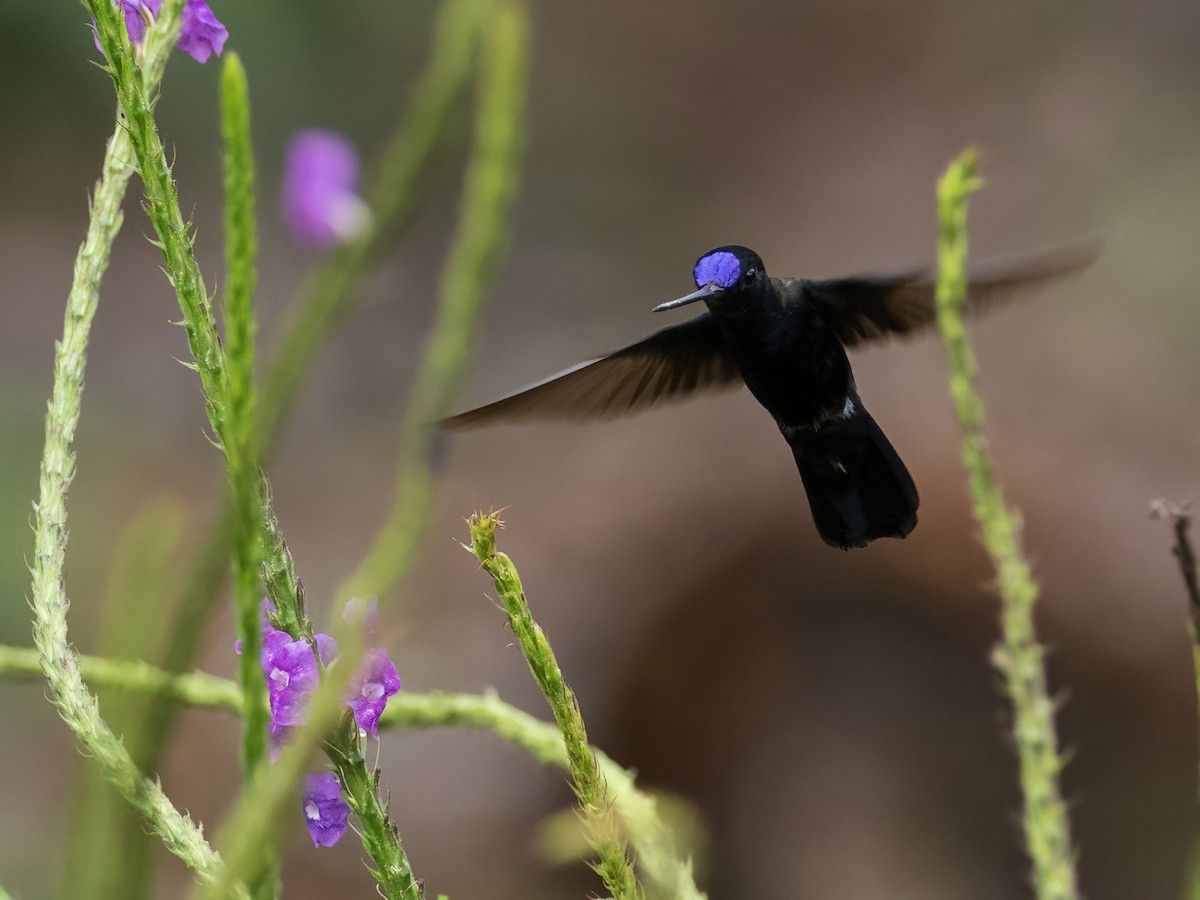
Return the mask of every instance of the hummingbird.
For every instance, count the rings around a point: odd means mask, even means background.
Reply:
[[[899,455],[861,400],[846,350],[925,330],[935,322],[935,282],[926,270],[819,280],[769,277],[759,255],[746,247],[728,244],[703,254],[692,269],[696,291],[653,308],[662,313],[702,301],[708,311],[687,321],[664,328],[627,347],[581,363],[500,400],[440,421],[441,428],[458,429],[529,419],[581,421],[623,416],[700,393],[744,385],[773,418],[793,454],[817,530],[826,544],[841,549],[859,548],[883,537],[905,538],[916,527],[919,498],[915,483]],[[1095,257],[1094,249],[1082,246],[1040,255],[968,280],[969,308],[973,313],[1086,267]]]

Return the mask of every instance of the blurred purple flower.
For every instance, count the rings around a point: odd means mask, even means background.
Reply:
[[[353,146],[342,136],[334,132],[312,129],[302,131],[293,136],[287,149],[282,192],[283,219],[294,240],[303,245],[326,250],[355,237],[369,225],[369,210],[357,191],[359,175],[359,161]]]
[[[376,647],[367,651],[361,668],[352,683],[352,691],[348,702],[358,727],[373,737],[378,738],[378,721],[386,706],[388,698],[401,689],[401,679],[385,649]]]
[[[345,833],[350,808],[341,798],[341,787],[335,775],[330,772],[317,772],[308,775],[302,805],[306,824],[315,847],[329,847],[335,845]]]
[[[177,48],[193,57],[198,63],[203,63],[214,53],[220,57],[229,34],[225,26],[219,22],[205,0],[188,0],[182,14],[181,28]],[[158,5],[162,0],[152,0]]]
[[[352,597],[346,602],[343,612],[343,620],[350,621],[361,615],[368,641],[373,643],[378,627],[378,599],[376,598],[366,601],[358,597]]]
[[[212,53],[221,54],[228,35],[227,29],[217,19],[204,0],[188,0],[182,12],[181,28],[177,47],[203,64]],[[114,4],[124,12],[127,34],[131,43],[140,44],[145,36],[147,21],[156,17],[161,7],[162,0],[113,0]],[[94,40],[98,49],[103,50],[95,33]]]

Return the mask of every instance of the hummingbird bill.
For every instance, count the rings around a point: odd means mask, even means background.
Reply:
[[[925,271],[817,280],[769,277],[757,252],[731,244],[706,252],[693,266],[694,292],[653,308],[660,313],[703,301],[707,311],[689,320],[666,327],[623,349],[576,365],[512,395],[440,421],[441,428],[459,429],[526,420],[588,421],[632,414],[702,393],[745,386],[774,419],[793,454],[818,533],[827,545],[843,549],[857,548],[883,537],[904,538],[916,527],[919,496],[912,477],[888,438],[867,410],[857,387],[846,351],[928,329],[936,319],[934,279]],[[1086,268],[1097,256],[1094,245],[1082,245],[1039,255],[968,280],[968,310],[976,313]]]

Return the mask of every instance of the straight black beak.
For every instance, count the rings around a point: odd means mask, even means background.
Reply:
[[[710,282],[697,290],[687,295],[674,300],[663,303],[657,306],[652,311],[659,312],[670,310],[702,300],[722,290],[717,284]]]

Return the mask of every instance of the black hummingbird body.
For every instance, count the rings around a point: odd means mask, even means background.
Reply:
[[[910,474],[858,395],[845,347],[913,332],[934,322],[934,282],[919,273],[880,277],[866,276],[822,281],[770,278],[757,254],[741,246],[725,246],[701,256],[694,270],[697,291],[655,308],[663,311],[703,300],[709,312],[667,328],[615,353],[581,364],[514,395],[443,421],[443,427],[463,427],[524,418],[586,420],[636,412],[701,391],[744,384],[773,417],[793,452],[820,536],[830,545],[843,548],[860,547],[880,537],[905,537],[915,527],[918,495]],[[1007,297],[1016,289],[1036,285],[1085,267],[1095,255],[1089,246],[1047,256],[969,283],[972,305],[976,309]]]
[[[828,544],[843,548],[860,547],[879,537],[904,537],[914,529],[919,498],[910,474],[859,398],[846,350],[821,313],[820,306],[803,279],[782,280],[766,276],[760,257],[745,248],[732,246],[714,249],[698,263],[697,282],[711,273],[728,282],[719,270],[708,272],[704,261],[715,259],[730,271],[736,259],[739,278],[719,291],[702,294],[747,388],[773,417],[793,452],[819,534]]]

